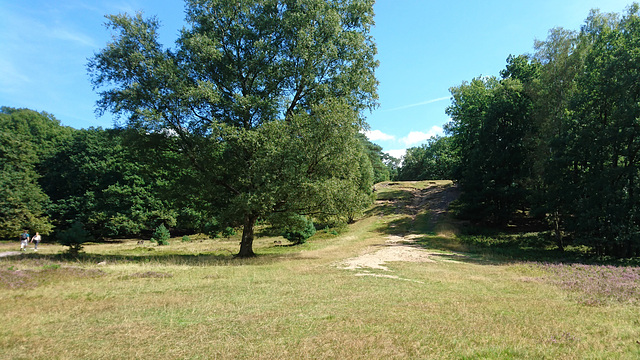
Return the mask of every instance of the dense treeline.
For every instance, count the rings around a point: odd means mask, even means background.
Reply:
[[[14,237],[23,227],[46,234],[65,229],[79,221],[96,238],[106,238],[148,235],[159,225],[163,224],[178,231],[215,234],[223,230],[217,220],[213,209],[207,209],[210,202],[198,189],[197,175],[171,150],[179,139],[165,134],[141,134],[133,130],[117,129],[88,129],[78,130],[62,126],[53,116],[24,109],[14,109],[3,107],[0,116],[0,126],[2,137],[3,169],[2,188],[7,190],[1,200],[3,215],[2,237]],[[379,157],[380,148],[359,136],[362,148],[367,150],[366,157],[377,166],[368,184],[375,178],[385,180],[389,176]]]
[[[402,166],[397,169],[394,179],[403,181],[414,180],[449,179],[453,179],[453,169],[456,159],[452,151],[451,142],[451,137],[437,137],[430,138],[425,145],[408,149],[402,160]]]
[[[78,222],[95,239],[137,237],[149,237],[158,226],[164,225],[176,233],[204,233],[215,236],[232,232],[233,222],[223,222],[216,199],[207,199],[200,176],[176,151],[180,139],[167,133],[142,133],[133,129],[110,129],[92,128],[79,130],[63,126],[51,115],[30,110],[2,107],[0,111],[0,160],[3,166],[0,181],[0,209],[1,215],[0,238],[15,238],[24,228],[47,235],[54,239]],[[356,138],[365,175],[363,195],[370,199],[372,182],[389,180],[389,172],[382,162],[382,149],[357,132]],[[369,202],[365,202],[334,220],[348,222]],[[278,223],[285,229],[292,224]]]
[[[0,129],[3,139],[11,139],[2,144],[4,168],[1,188],[10,190],[2,192],[0,202],[4,223],[0,229],[2,238],[12,238],[23,228],[49,235],[66,229],[76,222],[81,223],[95,239],[143,235],[149,232],[161,223],[193,231],[204,229],[204,225],[181,213],[192,208],[194,204],[185,204],[184,199],[177,196],[179,187],[189,183],[188,177],[169,153],[162,150],[171,139],[166,137],[154,135],[141,135],[129,130],[117,129],[102,130],[94,128],[79,130],[63,126],[51,115],[26,109],[15,109],[3,107],[0,112]]]
[[[536,42],[534,55],[510,56],[500,77],[479,77],[451,89],[452,104],[447,111],[452,120],[447,126],[452,153],[457,157],[452,174],[464,191],[460,200],[462,214],[470,218],[497,224],[505,224],[517,217],[526,216],[546,221],[559,248],[572,244],[588,246],[598,254],[627,257],[640,255],[640,156],[640,18],[638,5],[633,4],[624,15],[592,12],[579,32],[553,28],[546,40]]]

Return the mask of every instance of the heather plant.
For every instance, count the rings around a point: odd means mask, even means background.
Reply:
[[[599,265],[569,264],[538,264],[543,270],[551,275],[550,280],[565,289],[577,295],[577,300],[581,303],[588,305],[601,305],[612,302],[631,304],[640,304],[640,267],[622,267]]]

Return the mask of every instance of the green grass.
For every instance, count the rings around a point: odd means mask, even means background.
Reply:
[[[41,243],[40,252],[0,259],[0,359],[337,359],[632,359],[640,357],[640,322],[638,305],[618,303],[590,307],[577,301],[572,293],[554,283],[544,269],[515,261],[501,262],[470,251],[470,246],[455,237],[455,222],[446,218],[433,225],[427,210],[410,219],[405,213],[366,217],[338,235],[320,231],[302,246],[291,247],[273,243],[283,238],[267,237],[256,240],[257,259],[234,259],[239,235],[226,239],[193,238],[191,243],[172,238],[169,246],[137,245],[135,241],[87,245],[83,256],[73,260],[59,255],[63,247]],[[435,261],[424,263],[400,262],[387,264],[391,271],[371,271],[388,277],[354,276],[359,272],[336,267],[342,260],[379,249],[390,234],[413,234]],[[0,243],[0,251],[17,250],[19,243]],[[410,184],[416,188],[434,185],[424,182]]]

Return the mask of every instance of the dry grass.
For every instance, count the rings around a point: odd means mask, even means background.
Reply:
[[[373,270],[369,273],[396,277],[355,276],[359,271],[338,269],[339,261],[378,249],[395,229],[388,226],[404,216],[369,216],[338,236],[320,233],[302,247],[275,246],[273,237],[257,241],[258,259],[233,259],[230,254],[237,251],[237,238],[183,243],[175,238],[168,247],[138,246],[134,241],[86,246],[87,256],[77,260],[65,260],[55,256],[62,248],[42,243],[40,253],[0,259],[0,276],[17,272],[28,272],[34,280],[31,286],[0,287],[0,358],[5,359],[177,359],[479,359],[602,358],[631,359],[640,357],[640,323],[637,306],[617,304],[596,307],[580,304],[564,289],[544,280],[544,273],[536,268],[514,264],[499,265],[482,263],[462,252],[428,250],[434,262],[400,262],[385,264],[391,271]],[[432,241],[456,243],[454,234],[421,234],[423,245]],[[0,251],[11,250],[16,244],[0,244]],[[402,229],[410,232],[415,222]],[[416,183],[415,188],[434,184]]]

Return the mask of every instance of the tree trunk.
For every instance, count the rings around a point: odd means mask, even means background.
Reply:
[[[564,251],[564,244],[560,226],[560,215],[558,211],[556,211],[553,216],[554,234],[555,232],[556,243],[560,251]]]
[[[251,215],[246,215],[245,217],[242,238],[240,245],[240,250],[236,257],[244,258],[256,256],[253,251],[252,246],[254,238],[254,227],[257,220],[257,216]]]

